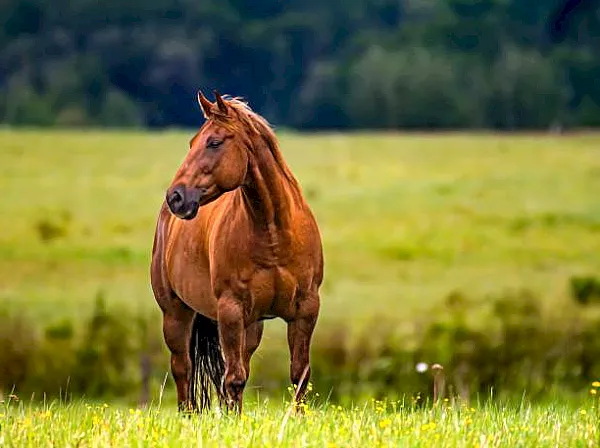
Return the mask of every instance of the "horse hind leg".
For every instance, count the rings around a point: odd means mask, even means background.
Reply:
[[[303,401],[306,393],[311,374],[310,361],[309,355],[311,340],[318,316],[319,308],[319,299],[317,294],[312,298],[307,298],[299,304],[298,311],[295,318],[288,322],[288,342],[290,353],[290,378],[295,390],[295,394],[294,399],[297,411],[302,412],[303,410],[300,405]]]

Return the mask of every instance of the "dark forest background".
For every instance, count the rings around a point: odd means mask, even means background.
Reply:
[[[597,2],[585,1],[571,12],[562,0],[130,0],[6,0],[0,4],[0,122],[10,125],[63,126],[197,126],[202,119],[194,98],[198,88],[245,97],[253,108],[277,125],[301,129],[388,128],[457,128],[546,129],[550,127],[587,127],[600,125],[600,26],[600,9]]]

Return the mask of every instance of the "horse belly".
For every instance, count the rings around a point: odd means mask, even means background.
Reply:
[[[256,318],[276,316],[286,319],[290,318],[293,314],[294,305],[298,284],[294,276],[285,268],[278,267],[270,269],[264,269],[257,272],[253,277],[250,286],[252,293],[254,313]]]
[[[176,290],[179,297],[184,303],[197,312],[213,320],[217,320],[217,303],[216,299],[212,293],[212,289],[210,286],[210,279],[206,276],[202,276],[198,275],[187,279],[185,281],[181,281],[179,286]]]

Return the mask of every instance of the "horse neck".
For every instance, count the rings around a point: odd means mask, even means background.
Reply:
[[[276,161],[270,149],[264,140],[260,138],[255,143],[255,150],[251,152],[249,167],[248,180],[243,188],[246,204],[250,208],[249,213],[252,217],[257,227],[267,229],[274,244],[284,242],[280,239],[285,236],[290,228],[293,208],[297,206],[295,188],[290,182],[282,169]]]

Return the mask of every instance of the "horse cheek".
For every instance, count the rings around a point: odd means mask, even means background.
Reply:
[[[243,157],[228,157],[224,160],[221,161],[217,178],[217,183],[223,190],[230,191],[240,186],[244,181],[247,169],[247,158],[242,156]]]

